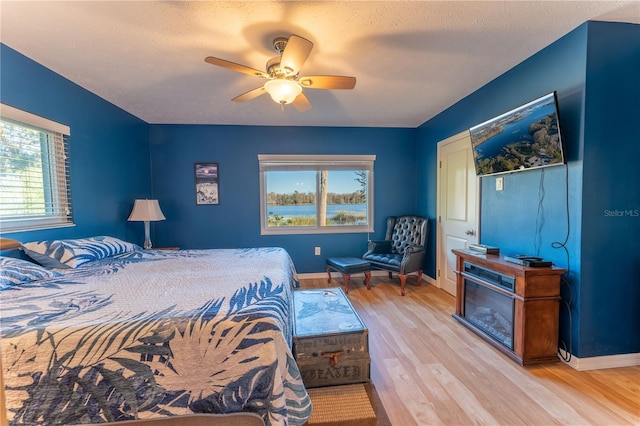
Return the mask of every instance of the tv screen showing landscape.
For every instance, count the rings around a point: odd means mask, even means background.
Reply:
[[[556,98],[554,92],[474,127],[470,128],[470,133],[477,175],[481,176],[500,173],[507,173],[516,171],[562,164],[564,163],[561,138],[559,128]]]

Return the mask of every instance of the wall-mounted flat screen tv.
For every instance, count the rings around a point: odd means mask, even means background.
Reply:
[[[564,158],[558,116],[556,93],[554,92],[471,128],[470,133],[476,171],[477,176],[483,176],[564,164]]]

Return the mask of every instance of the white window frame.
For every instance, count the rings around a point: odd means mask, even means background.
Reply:
[[[294,155],[258,154],[260,174],[260,211],[261,235],[321,234],[352,233],[367,233],[374,232],[373,226],[374,202],[374,167],[375,155]],[[322,170],[350,170],[368,170],[367,191],[367,215],[368,221],[367,225],[323,226],[318,225],[301,227],[288,226],[276,227],[267,227],[267,196],[265,172],[276,170],[289,170],[293,171],[312,170],[318,172]],[[316,197],[320,195],[319,179],[316,179]]]
[[[30,230],[74,226],[73,221],[68,158],[68,138],[70,134],[69,126],[59,123],[4,104],[0,104],[0,118],[19,126],[39,131],[48,135],[45,149],[43,151],[42,171],[45,188],[44,214],[24,215],[5,215],[5,206],[0,205],[0,229],[1,233],[21,232]]]

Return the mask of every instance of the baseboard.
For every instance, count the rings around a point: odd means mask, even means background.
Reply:
[[[602,369],[626,367],[636,366],[640,365],[640,353],[632,353],[626,354],[593,357],[579,358],[571,354],[571,358],[566,364],[579,371],[597,370]],[[566,359],[569,354],[560,348],[562,358]]]
[[[433,278],[424,274],[423,275],[422,281],[426,281],[428,284],[436,286],[436,280]]]

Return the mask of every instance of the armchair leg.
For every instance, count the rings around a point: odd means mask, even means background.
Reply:
[[[418,271],[417,280],[417,285],[420,286],[422,285],[422,277],[423,271],[421,270]]]
[[[401,295],[404,296],[405,296],[405,287],[407,275],[405,274],[399,274],[400,283],[401,291]]]
[[[392,276],[392,272],[390,271],[388,271],[388,275],[389,279],[390,279],[394,278]]]
[[[326,282],[331,283],[331,267],[328,266],[326,269],[328,276],[328,281]]]
[[[364,282],[366,286],[366,287],[369,291],[371,289],[370,285],[371,273],[370,271],[365,271],[364,274],[365,274],[365,278]]]

